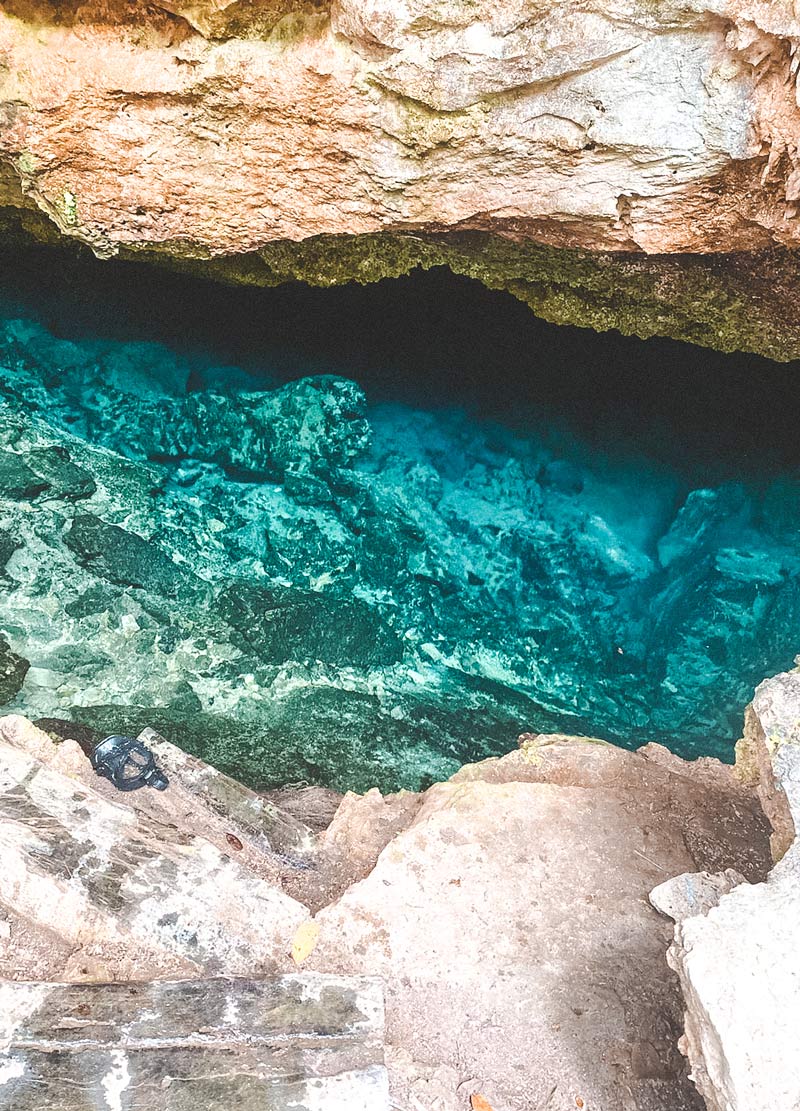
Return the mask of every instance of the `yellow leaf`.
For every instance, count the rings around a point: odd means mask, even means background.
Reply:
[[[296,932],[293,942],[291,954],[296,965],[301,965],[313,951],[317,943],[320,931],[320,926],[314,919],[310,919],[300,925]]]
[[[491,1106],[484,1096],[476,1093],[472,1095],[470,1100],[472,1111],[493,1111]]]

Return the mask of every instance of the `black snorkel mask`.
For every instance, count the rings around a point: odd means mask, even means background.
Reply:
[[[140,741],[134,738],[118,735],[112,735],[99,742],[93,749],[90,758],[93,767],[96,773],[108,779],[118,790],[127,792],[148,786],[160,791],[166,790],[170,781],[157,766],[152,751]]]

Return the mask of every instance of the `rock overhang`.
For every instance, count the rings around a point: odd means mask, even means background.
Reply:
[[[260,284],[296,279],[322,284],[375,280],[419,266],[444,265],[514,294],[548,320],[642,335],[669,335],[724,350],[749,350],[787,361],[800,352],[800,334],[785,307],[796,284],[798,232],[793,146],[798,120],[793,58],[800,32],[789,5],[710,0],[706,3],[613,3],[463,6],[343,0],[329,8],[312,4],[165,4],[142,11],[125,4],[8,4],[0,20],[0,44],[7,68],[0,84],[3,211],[36,235],[84,244],[97,254],[144,257],[230,281]]]

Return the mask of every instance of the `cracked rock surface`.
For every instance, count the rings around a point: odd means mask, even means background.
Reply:
[[[427,2],[420,0],[237,0],[233,2],[136,4],[126,0],[8,0],[0,14],[0,220],[5,234],[84,244],[98,255],[144,258],[243,284],[370,282],[421,266],[443,265],[516,295],[547,320],[641,335],[669,335],[722,350],[749,350],[787,361],[800,353],[800,330],[784,309],[796,286],[800,190],[796,53],[800,24],[791,0],[602,0]]]
[[[110,254],[120,247],[186,241],[215,254],[243,253],[275,240],[417,228],[499,228],[557,245],[656,252],[741,250],[799,242],[794,210],[800,190],[794,152],[798,118],[793,63],[800,27],[790,0],[672,0],[657,5],[641,0],[429,4],[420,0],[345,0],[272,3],[161,3],[144,7],[116,0],[48,4],[38,0],[11,0],[1,16],[0,158],[15,189],[66,233]]]
[[[679,975],[687,1007],[683,1048],[691,1062],[692,1075],[710,1111],[769,1111],[800,1106],[800,1064],[796,1050],[796,1033],[800,1019],[800,961],[795,933],[800,897],[800,849],[795,839],[800,813],[800,672],[781,674],[761,684],[747,712],[745,734],[737,752],[740,768],[757,786],[772,827],[772,849],[776,863],[765,882],[750,884],[730,873],[713,877],[682,876],[653,893],[653,902],[676,920],[674,941],[669,951],[669,964]],[[689,905],[679,896],[689,889],[705,889],[702,898]]]
[[[715,760],[686,763],[655,745],[636,752],[556,734],[522,737],[519,751],[471,766],[420,794],[345,796],[328,829],[309,842],[311,826],[302,820],[303,802],[316,817],[332,802],[300,795],[278,813],[268,801],[261,842],[254,832],[253,794],[151,736],[171,780],[169,790],[121,796],[95,776],[73,740],[54,741],[19,717],[1,721],[0,831],[7,867],[0,896],[5,922],[0,939],[0,975],[88,981],[205,976],[220,968],[251,976],[265,959],[272,974],[292,971],[381,978],[386,1002],[385,1056],[394,1107],[407,1111],[466,1111],[478,1094],[496,1111],[570,1111],[577,1106],[642,1111],[698,1111],[702,1105],[677,1048],[683,1013],[678,982],[664,960],[671,927],[646,900],[652,886],[682,872],[734,869],[751,882],[762,880],[769,868],[768,827],[755,793]],[[167,915],[161,897],[148,898],[166,867],[173,870]],[[273,830],[297,848],[292,858],[269,844]],[[76,846],[70,871],[47,865],[61,860]],[[104,925],[90,937],[74,927],[87,921]]]

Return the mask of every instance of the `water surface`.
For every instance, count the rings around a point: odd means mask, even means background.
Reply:
[[[366,288],[241,290],[180,278],[130,264],[87,262],[38,251],[5,258],[0,286],[0,561],[4,560],[0,624],[8,648],[6,704],[33,716],[68,717],[111,733],[151,724],[256,785],[313,780],[347,788],[417,786],[448,774],[464,761],[508,750],[522,731],[578,731],[633,746],[656,739],[683,755],[731,756],[744,705],[760,678],[791,665],[798,647],[800,486],[796,368],[679,345],[547,326],[511,298],[439,270]]]

